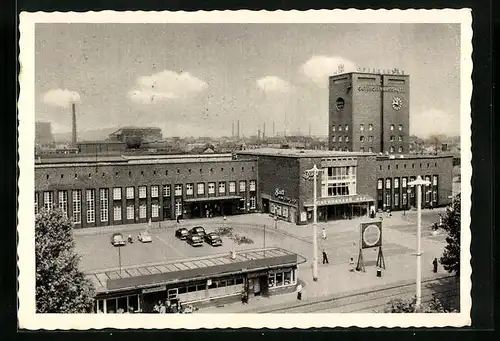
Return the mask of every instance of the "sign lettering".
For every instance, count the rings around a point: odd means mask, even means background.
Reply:
[[[165,291],[166,289],[166,285],[162,285],[164,286],[160,286],[144,289],[143,288],[142,293],[149,293]]]
[[[358,86],[358,91],[367,92],[378,92],[382,91],[384,92],[388,92],[405,93],[406,92],[404,88],[402,87],[379,86],[373,85],[375,86],[364,85],[366,86]]]

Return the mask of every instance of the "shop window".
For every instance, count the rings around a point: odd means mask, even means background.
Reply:
[[[240,285],[243,284],[244,280],[243,282],[243,278],[239,277],[241,278],[236,278],[235,283],[236,285]]]
[[[196,286],[188,286],[187,288],[187,292],[189,293],[197,291],[196,290]]]
[[[283,273],[279,272],[280,273],[276,273],[276,286],[283,286],[284,283],[283,278]]]
[[[231,286],[235,285],[235,280],[233,279],[228,279],[227,282],[227,286]]]
[[[217,288],[217,283],[216,281],[212,281],[210,285],[209,284],[208,289],[213,289]]]
[[[178,289],[178,295],[187,293],[187,287],[181,287],[179,288]]]
[[[117,302],[116,298],[111,298],[113,299],[107,299],[106,302],[106,309],[107,309],[106,313],[116,313],[117,311]]]
[[[289,210],[288,212],[288,207],[284,206],[282,210],[282,215],[284,218],[288,218],[288,214]]]
[[[287,285],[292,284],[292,276],[291,271],[286,271],[288,272],[284,272],[284,285]]]

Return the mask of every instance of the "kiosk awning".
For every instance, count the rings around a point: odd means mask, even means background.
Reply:
[[[375,201],[371,196],[367,195],[350,195],[346,196],[341,196],[329,198],[325,198],[317,199],[317,206],[326,206],[343,204],[358,203],[374,202]],[[309,201],[303,204],[306,207],[312,207],[313,205],[312,201]]]

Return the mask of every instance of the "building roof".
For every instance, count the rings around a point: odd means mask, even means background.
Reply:
[[[329,157],[356,156],[364,155],[365,156],[375,156],[375,153],[361,152],[336,151],[324,150],[291,149],[264,148],[260,148],[258,149],[238,151],[237,150],[237,154],[245,155],[268,156],[277,156],[299,158]]]
[[[35,162],[36,167],[64,167],[93,165],[109,165],[126,164],[130,165],[135,164],[165,164],[188,163],[220,162],[235,161],[249,161],[247,160],[233,160],[232,154],[203,154],[201,155],[175,154],[173,155],[117,155],[81,156],[71,156],[56,158],[45,158],[37,160]]]
[[[166,262],[124,267],[120,268],[105,269],[86,272],[86,277],[93,283],[97,293],[103,293],[134,289],[140,289],[173,283],[185,282],[190,280],[205,279],[210,277],[263,270],[289,265],[295,265],[299,263],[299,256],[305,262],[304,257],[290,251],[275,247],[271,248],[245,250],[236,252],[236,256],[233,260],[228,253]]]

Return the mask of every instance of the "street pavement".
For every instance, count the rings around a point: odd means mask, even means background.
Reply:
[[[225,222],[220,218],[184,220],[179,224],[170,221],[162,222],[162,227],[158,228],[158,223],[152,223],[149,232],[153,237],[153,242],[149,244],[135,242],[121,248],[121,265],[126,266],[189,258],[255,248],[276,246],[293,251],[305,257],[308,261],[298,266],[298,279],[304,283],[304,298],[317,298],[355,290],[368,290],[374,286],[389,285],[405,280],[413,280],[416,275],[416,258],[414,254],[416,246],[416,211],[393,212],[391,217],[383,216],[383,251],[386,267],[381,277],[376,277],[375,263],[377,258],[377,249],[367,249],[362,252],[365,263],[365,272],[349,271],[349,258],[358,259],[360,234],[359,225],[366,218],[318,223],[318,242],[319,278],[317,282],[312,281],[312,225],[300,226],[282,221],[275,222],[268,214],[252,214],[227,217]],[[75,230],[76,251],[81,255],[81,266],[84,271],[117,267],[119,262],[118,249],[111,246],[110,241],[111,234],[116,231],[123,231],[124,235],[130,234],[135,237],[139,232],[147,228],[148,224],[130,225],[80,230]],[[253,244],[238,245],[233,241],[224,237],[224,246],[216,248],[206,245],[197,249],[173,236],[178,225],[188,228],[201,225],[209,232],[225,224],[232,226],[235,232],[253,239]],[[422,217],[422,278],[433,278],[448,275],[441,267],[437,274],[432,273],[432,260],[441,256],[445,243],[445,234],[442,230],[437,236],[432,234],[430,226],[439,219],[438,213],[444,214],[444,209],[423,210]],[[249,306],[270,305],[296,301],[295,294],[286,294],[268,298],[252,298]],[[208,308],[207,312],[223,312],[242,309],[239,303],[218,308]],[[321,250],[328,252],[329,264],[321,264]],[[327,236],[324,241],[320,236],[323,227]]]

